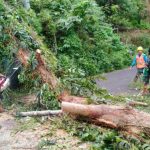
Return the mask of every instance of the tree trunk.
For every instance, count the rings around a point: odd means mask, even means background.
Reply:
[[[44,83],[48,83],[49,87],[53,90],[56,90],[58,86],[61,86],[58,84],[58,80],[57,78],[52,71],[47,69],[45,62],[41,55],[41,51],[39,50],[37,50],[35,56],[36,54],[36,57],[38,64],[35,70],[41,78]],[[86,98],[74,96],[70,95],[69,92],[63,91],[65,92],[63,92],[59,95],[58,96],[58,100],[61,102],[62,101],[78,103],[85,104],[88,102],[88,99]],[[28,61],[30,57],[30,53],[27,51],[22,49],[21,48],[18,52],[17,56],[21,63],[26,67],[28,66]]]
[[[42,80],[44,83],[48,83],[51,89],[55,89],[56,88],[58,83],[57,80],[56,76],[54,75],[52,71],[47,69],[45,62],[41,56],[41,54],[40,50],[37,50],[36,55],[36,57],[38,64],[36,68],[37,73],[41,76]],[[21,63],[26,67],[28,66],[28,61],[30,57],[30,53],[25,50],[21,49],[19,49],[18,54],[17,56]]]
[[[128,132],[136,134],[145,133],[150,135],[150,114],[143,112],[141,112],[131,108],[121,106],[103,105],[88,105],[76,104],[64,102],[62,102],[62,109],[64,112],[72,114],[72,115],[83,116],[87,118],[92,122],[93,122],[98,125],[105,126],[110,128],[114,128],[119,130],[123,130]]]
[[[26,10],[29,10],[30,8],[30,0],[22,0],[23,5]]]
[[[56,34],[55,32],[53,36],[54,38],[54,50],[55,54],[57,54],[58,46],[57,45],[57,41]]]
[[[67,91],[62,92],[58,97],[58,100],[61,102],[65,101],[63,102],[69,102],[83,104],[88,104],[88,102],[87,98],[74,96],[70,95]]]

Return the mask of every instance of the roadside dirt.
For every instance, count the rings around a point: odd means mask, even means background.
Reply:
[[[13,117],[7,113],[0,113],[0,150],[11,150],[12,146],[11,148],[13,136],[11,136],[11,133],[13,129],[16,125],[16,122],[15,122]]]
[[[48,129],[43,128],[45,127],[40,128],[40,126],[38,126],[31,131],[31,129],[29,130],[25,130],[16,132],[17,130],[20,126],[13,116],[7,112],[3,113],[1,113],[0,116],[0,150],[33,150],[37,149],[37,146],[41,136],[45,133],[46,133]],[[41,128],[42,130],[42,131],[40,130]]]
[[[76,150],[86,150],[88,149],[88,145],[86,143],[82,143],[79,139],[72,136],[63,130],[58,129],[52,124],[51,123],[51,119],[53,119],[48,117],[34,118],[29,117],[21,118],[17,118],[14,116],[16,109],[15,109],[2,113],[0,113],[0,150],[71,150],[69,149]],[[25,106],[27,106],[33,103],[33,98],[35,101],[35,95],[26,95],[28,96],[19,97],[20,101],[22,101],[23,102]]]

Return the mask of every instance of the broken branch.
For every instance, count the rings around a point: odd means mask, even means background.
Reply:
[[[62,114],[62,110],[47,110],[43,111],[36,111],[24,112],[20,112],[16,114],[22,117],[24,117],[31,116],[29,117],[34,116],[45,116],[54,115],[58,115]]]
[[[146,103],[134,101],[130,101],[129,103],[128,101],[128,105],[133,107],[136,106],[145,106],[145,107],[149,105]]]

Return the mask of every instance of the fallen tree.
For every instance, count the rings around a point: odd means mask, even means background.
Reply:
[[[64,102],[62,101],[75,103],[84,104],[88,104],[88,99],[83,97],[79,97],[70,95],[67,91],[62,92],[60,95],[59,93],[58,99],[60,102]]]
[[[44,83],[48,83],[51,89],[55,89],[56,88],[58,84],[56,76],[53,73],[53,72],[47,69],[45,62],[41,56],[41,51],[39,50],[37,50],[35,56],[38,63],[38,64],[34,73],[37,72],[35,73],[39,74]],[[28,63],[30,58],[30,54],[27,50],[19,49],[17,56],[21,63],[26,67],[27,67],[29,63]]]
[[[110,128],[119,130],[121,131],[125,131],[132,134],[140,135],[140,133],[144,133],[148,135],[150,135],[150,114],[144,113],[146,112],[141,112],[130,107],[121,106],[105,105],[92,105],[78,104],[67,102],[62,102],[62,110],[51,110],[41,111],[21,112],[16,115],[18,115],[23,117],[30,116],[40,116],[55,115],[59,115],[65,113],[70,114],[68,115],[76,116],[76,118],[86,117],[83,119],[85,119],[94,124]]]
[[[62,108],[63,112],[65,112],[71,114],[75,116],[83,116],[93,123],[115,129],[122,130],[132,133],[140,134],[142,132],[150,135],[150,114],[142,112],[136,110],[129,106],[144,105],[146,106],[146,104],[140,103],[133,103],[135,102],[130,103],[125,107],[121,106],[103,105],[84,105],[87,103],[88,99],[83,97],[79,97],[73,96],[67,91],[62,91],[58,96],[58,100],[63,103],[62,104]],[[35,72],[36,72],[40,75],[43,82],[48,83],[52,90],[56,90],[59,85],[57,78],[51,70],[47,69],[45,62],[43,59],[39,50],[37,50],[36,53],[36,57],[38,64],[35,70]],[[20,49],[18,53],[18,57],[19,59],[25,67],[28,66],[28,62],[30,55],[26,50]],[[22,113],[22,116],[37,115],[49,115],[49,111],[43,113],[37,112],[39,113],[35,112]],[[75,104],[78,103],[80,104]]]
[[[45,61],[42,57],[41,55],[41,51],[38,49],[35,54],[36,59],[38,63],[35,70],[34,70],[33,74],[37,73],[41,78],[44,83],[48,83],[49,87],[53,90],[57,90],[57,89],[60,85],[59,86],[58,80],[57,78],[51,70],[47,68]],[[84,104],[88,103],[88,99],[83,97],[79,97],[70,95],[68,91],[63,91],[57,96],[59,101],[62,102],[62,101],[71,102],[80,103]],[[30,54],[27,50],[21,49],[19,49],[17,56],[21,63],[22,63],[24,67],[27,67],[29,64]]]
[[[136,110],[135,109],[122,106],[103,105],[86,105],[70,103],[66,102],[62,102],[62,108],[63,112],[69,113],[69,114],[73,115],[86,117],[89,121],[98,125],[105,126],[107,127],[116,129],[126,131],[130,133],[138,134],[143,133],[150,135],[150,114]]]

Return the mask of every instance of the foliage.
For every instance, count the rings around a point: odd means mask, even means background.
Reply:
[[[103,128],[98,127],[94,125],[89,125],[89,123],[78,122],[73,120],[66,116],[60,120],[60,118],[53,120],[52,124],[58,128],[63,129],[64,129],[72,135],[75,136],[79,137],[82,141],[89,142],[90,142],[91,146],[90,150],[145,150],[150,148],[150,146],[148,142],[146,145],[146,141],[144,142],[140,142],[140,140],[133,136],[132,135],[126,136],[123,135],[114,130],[107,130]]]
[[[146,12],[146,1],[140,0],[131,0],[133,1],[127,0],[118,0],[114,1],[104,0],[96,0],[98,4],[102,7],[107,17],[108,22],[114,23],[112,24],[116,27],[117,27],[135,28],[135,27],[139,28],[143,28],[143,22],[145,18],[146,18],[148,14]]]
[[[38,17],[40,18],[43,29],[42,32],[46,39],[47,43],[51,49],[55,52],[60,60],[60,65],[64,63],[62,58],[66,57],[70,61],[76,66],[85,72],[86,76],[104,72],[105,71],[110,71],[114,69],[119,69],[123,67],[128,64],[128,57],[126,47],[120,42],[120,38],[114,33],[111,26],[105,22],[105,17],[100,7],[96,4],[94,0],[90,1],[88,0],[80,1],[62,0],[50,1],[52,0],[44,1],[36,0],[31,1],[31,6],[35,11]]]
[[[33,10],[26,11],[26,10],[22,8],[22,3],[19,2],[21,1],[11,0],[10,0],[6,2],[2,1],[0,1],[0,50],[0,65],[1,71],[5,72],[6,74],[7,69],[11,64],[14,60],[14,53],[16,54],[19,49],[27,49],[31,54],[27,68],[23,68],[21,73],[19,76],[20,83],[24,86],[21,87],[29,90],[27,91],[39,90],[42,86],[42,82],[39,76],[38,75],[33,73],[33,70],[37,67],[37,63],[35,57],[35,51],[37,48],[41,49],[47,64],[49,64],[46,66],[52,70],[55,70],[56,68],[57,61],[54,55],[43,42],[43,38],[37,34],[40,34],[42,29],[41,24],[41,23]],[[47,107],[47,102],[46,105]]]
[[[50,57],[47,59],[49,63],[50,61],[51,66],[49,67],[54,68],[56,65],[56,61],[55,57],[48,49],[42,41],[42,39],[33,31],[35,30],[40,33],[41,27],[40,28],[40,23],[37,18],[35,14],[32,10],[28,12],[26,11],[19,5],[21,3],[14,1],[9,1],[9,3],[15,5],[16,9],[14,11],[14,8],[9,5],[2,0],[0,3],[0,30],[0,50],[1,48],[0,55],[0,64],[2,69],[6,70],[13,60],[13,53],[16,53],[20,48],[27,49],[31,51],[35,51],[38,47],[42,49],[44,54],[45,54],[45,58]]]
[[[60,105],[57,99],[57,95],[53,90],[52,92],[47,84],[44,84],[41,88],[38,94],[38,97],[39,105],[46,107],[46,109],[55,110],[60,109]]]
[[[21,7],[19,2],[13,1],[9,1],[7,6],[4,2],[1,4],[3,12],[1,22],[1,45],[2,54],[0,63],[4,69],[8,67],[12,60],[12,54],[17,52],[19,48],[29,49],[30,51],[34,51],[38,48],[42,49],[46,59],[51,69],[55,68],[56,60],[50,50],[47,49],[47,48],[41,39],[37,34],[33,33],[33,28],[39,34],[43,34],[45,39],[49,47],[56,53],[58,58],[60,58],[58,66],[64,65],[63,59],[60,59],[66,57],[68,60],[68,64],[71,60],[74,67],[75,66],[81,70],[81,72],[84,72],[85,76],[92,75],[106,71],[110,71],[114,69],[119,69],[128,64],[128,57],[127,53],[126,48],[120,41],[119,37],[113,33],[113,30],[109,24],[105,23],[104,17],[102,10],[98,7],[94,1],[71,1],[67,0],[61,1],[43,1],[38,0],[30,2],[33,9],[29,10],[28,12]],[[15,10],[9,6],[17,6]],[[126,57],[122,56],[125,55]],[[27,72],[23,73],[26,74]]]
[[[12,55],[14,51],[16,53],[19,48],[27,49],[31,51],[31,55],[28,68],[24,69],[19,76],[19,79],[26,89],[35,89],[39,91],[42,103],[47,108],[58,108],[58,104],[53,103],[57,98],[57,93],[51,91],[44,85],[38,75],[34,75],[33,71],[36,67],[37,63],[34,57],[34,52],[37,48],[41,48],[49,68],[54,70],[57,75],[60,79],[62,85],[61,89],[69,89],[73,95],[87,96],[90,100],[94,100],[95,103],[103,103],[102,98],[112,98],[106,91],[97,88],[93,76],[100,73],[110,71],[115,69],[119,69],[129,64],[130,61],[126,46],[120,42],[120,37],[114,33],[111,24],[106,23],[106,18],[102,8],[99,7],[94,0],[91,1],[87,0],[82,1],[62,0],[58,0],[54,1],[50,0],[46,1],[37,0],[31,1],[31,8],[28,12],[22,8],[21,3],[14,0],[15,1],[10,1],[6,4],[2,0],[0,9],[1,13],[1,39],[0,37],[1,45],[1,63],[6,69],[10,62],[6,63],[6,61],[12,61]],[[58,60],[55,59],[54,52]],[[13,9],[14,5],[16,9]],[[114,7],[113,9],[118,9]]]

